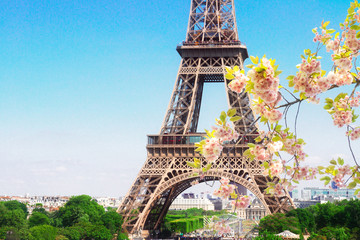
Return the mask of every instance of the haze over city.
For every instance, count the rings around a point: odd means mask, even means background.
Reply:
[[[94,196],[121,196],[125,195],[146,159],[146,135],[159,132],[173,87],[181,58],[175,50],[176,45],[185,39],[190,1],[186,0],[166,2],[157,0],[151,1],[130,0],[104,1],[89,0],[85,1],[0,1],[0,48],[2,55],[0,62],[0,153],[1,174],[0,179],[0,195],[71,195],[88,194]],[[344,20],[348,1],[305,0],[301,1],[249,1],[235,0],[239,38],[247,46],[249,55],[274,57],[283,72],[280,77],[285,86],[286,76],[297,72],[295,67],[300,61],[300,56],[305,48],[315,49],[311,29],[320,25],[322,20],[329,20],[332,28],[338,29],[338,23]],[[325,164],[334,157],[341,156],[350,161],[350,153],[346,144],[345,130],[333,126],[331,117],[319,105],[304,106],[299,117],[298,134],[308,143],[305,149],[309,156],[308,163],[314,166]],[[223,84],[209,84],[205,86],[198,130],[209,128],[221,111],[227,108],[226,97]],[[359,142],[354,142],[355,154],[360,154]],[[322,184],[312,181],[311,186]]]

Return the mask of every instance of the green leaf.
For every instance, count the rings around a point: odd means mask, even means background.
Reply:
[[[320,179],[322,181],[329,181],[332,179],[328,176],[325,176]]]
[[[342,166],[344,164],[344,160],[343,159],[339,157],[337,160],[338,164]]]
[[[350,28],[350,29],[358,31],[356,30],[360,30],[360,26],[358,25],[352,25]]]
[[[299,184],[299,182],[298,181],[293,179],[292,181],[297,184]]]
[[[258,64],[259,60],[259,58],[257,57],[255,58],[254,56],[250,56],[251,61],[256,65]]]
[[[312,31],[315,35],[317,33],[317,29],[315,27],[313,30],[312,28]]]
[[[226,67],[226,69],[227,73],[234,74],[234,70],[232,68],[228,67]]]
[[[293,80],[295,76],[294,75],[290,75],[285,79],[289,80]]]
[[[250,148],[254,148],[256,145],[252,143],[248,143],[248,147]]]
[[[322,26],[324,28],[326,28],[330,22],[331,21],[329,21],[325,22]]]
[[[360,191],[360,189],[357,189],[354,193],[354,195],[357,195]]]
[[[263,165],[265,169],[268,169],[269,167],[269,163],[268,162],[264,162]]]
[[[328,104],[324,106],[325,111],[326,110],[328,110],[332,109],[333,106]]]
[[[276,77],[280,75],[283,71],[279,70],[280,71],[275,71],[274,77],[275,76]]]
[[[326,33],[331,34],[337,31],[334,29],[330,29],[326,31]]]
[[[230,194],[231,198],[235,199],[239,196],[234,192]]]
[[[212,133],[206,129],[205,130],[205,131],[207,135],[207,136],[212,137]]]
[[[240,70],[239,66],[234,66],[233,69],[235,72],[241,71]]]
[[[350,14],[354,13],[355,9],[354,11],[354,8],[350,7],[348,10],[348,14]]]
[[[331,160],[330,163],[334,165],[337,165],[337,162],[335,160]]]
[[[252,68],[255,66],[251,64],[247,64],[249,65],[246,65],[246,67],[251,69]]]
[[[327,98],[325,99],[326,103],[331,103],[332,105],[333,101],[331,98]]]
[[[356,38],[360,38],[360,32],[357,32],[356,37]]]
[[[195,164],[200,165],[201,164],[201,160],[197,158],[194,158],[194,162]]]
[[[266,70],[265,68],[261,67],[256,67],[255,70],[257,73],[260,73]]]
[[[350,189],[352,189],[356,187],[357,183],[355,182],[351,182],[348,186],[347,188]]]
[[[302,100],[307,99],[307,98],[304,92],[301,92],[300,95],[300,100]]]
[[[205,168],[202,169],[206,171],[205,172],[209,171],[211,169],[212,165],[212,163],[210,163],[206,165]]]
[[[226,117],[227,116],[225,112],[223,110],[220,116],[220,120],[224,123],[225,123]]]
[[[294,85],[295,85],[293,80],[290,80],[288,84],[289,87],[294,87]]]
[[[197,168],[195,164],[195,163],[187,161],[188,162],[186,162],[188,166],[193,168]]]
[[[227,116],[232,117],[237,113],[235,112],[237,112],[235,108],[231,108],[233,109],[229,109],[227,113]]]
[[[234,76],[232,74],[228,73],[225,75],[225,78],[229,80],[233,80],[234,78]]]
[[[232,118],[231,116],[230,121],[235,122],[240,120],[241,119],[243,118],[239,116],[235,116],[233,117]]]

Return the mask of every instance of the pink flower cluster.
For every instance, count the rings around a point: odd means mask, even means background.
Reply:
[[[306,97],[313,97],[322,92],[327,90],[331,86],[328,82],[327,84],[327,79],[323,77],[320,77],[321,70],[321,66],[320,62],[314,59],[313,59],[309,62],[304,59],[303,60],[299,67],[299,71],[293,80],[294,84],[294,89],[305,93]],[[313,75],[313,74],[317,74],[318,75]]]
[[[345,42],[344,42],[347,47],[354,52],[355,52],[359,51],[360,47],[360,42],[356,37],[356,30],[348,29],[346,29],[346,35],[345,33],[346,38]]]
[[[278,100],[279,96],[278,90],[279,84],[279,78],[275,76],[275,72],[273,67],[268,59],[262,57],[261,63],[249,70],[247,75],[254,84],[254,89],[253,89],[255,97],[260,97],[266,103],[272,105]],[[264,70],[262,71],[257,71],[259,68]]]
[[[323,43],[327,41],[331,38],[331,35],[327,34],[325,30],[322,30],[322,34],[319,34],[317,31],[317,29],[315,29],[316,31],[315,36],[313,40],[315,42],[323,42]]]
[[[214,137],[219,139],[220,141],[220,143],[223,143],[225,141],[230,141],[238,139],[240,135],[233,129],[231,128],[229,124],[226,125],[226,126],[212,127],[214,131],[213,136],[214,134]]]
[[[268,150],[272,153],[278,152],[282,149],[283,145],[283,142],[279,141],[275,141],[277,142],[271,142],[268,144],[267,145]]]
[[[340,44],[340,40],[341,39],[337,38],[334,40],[328,40],[326,44],[326,48],[328,53],[330,50],[334,51],[338,51],[339,49]]]
[[[269,188],[269,192],[271,195],[275,195],[279,197],[285,196],[284,187],[283,188],[282,184],[277,184],[273,187]]]
[[[265,102],[261,101],[253,101],[252,104],[252,108],[255,114],[258,114],[265,117],[271,123],[275,123],[281,120],[281,119],[283,115],[279,110],[273,108],[269,108],[269,105],[266,105]],[[280,97],[276,102],[272,103],[274,104],[274,106],[282,99],[280,94],[279,97]]]
[[[273,177],[279,177],[282,172],[283,172],[284,168],[284,167],[283,163],[279,160],[271,160],[269,165],[269,169],[265,169],[264,173],[263,174],[267,176],[267,175],[271,175]]]
[[[235,79],[231,81],[228,85],[231,90],[235,92],[240,93],[242,92],[246,84],[246,82],[250,79],[244,75],[244,74],[239,71],[236,71],[234,74]]]
[[[215,138],[209,138],[211,139],[206,139],[203,148],[203,155],[209,162],[213,162],[217,160],[219,157],[222,151],[223,147],[219,139]]]
[[[234,207],[235,209],[246,208],[249,206],[250,202],[250,197],[246,196],[241,196],[237,199],[232,201],[231,203]]]
[[[261,145],[256,145],[255,147],[251,148],[250,149],[250,154],[254,156],[254,159],[260,161],[269,160],[271,156],[270,155],[269,151],[265,149],[265,147]]]
[[[352,119],[353,115],[351,110],[347,109],[349,110],[339,110],[335,111],[335,112],[332,116],[334,125],[339,127],[343,127],[344,125],[348,125],[352,123]]]
[[[351,175],[352,173],[352,172],[349,165],[346,165],[339,167],[338,172],[333,178],[333,182],[334,181],[336,186],[339,187],[346,187],[345,181],[344,178],[347,175]]]
[[[360,127],[358,127],[354,129],[347,132],[346,135],[351,137],[349,138],[354,141],[355,140],[359,139],[360,137]]]
[[[311,180],[315,179],[315,178],[318,173],[318,169],[316,168],[311,168],[307,166],[302,166],[304,167],[296,167],[288,170],[287,173],[288,175],[293,176],[293,179],[298,181],[301,180]]]
[[[220,180],[221,184],[220,188],[214,191],[214,195],[220,197],[224,199],[228,199],[230,196],[234,191],[236,187],[233,185],[229,184],[229,182],[230,182],[228,178],[223,178]]]
[[[347,58],[342,58],[334,60],[334,64],[338,67],[345,70],[346,71],[350,71],[352,67],[352,57],[347,57],[349,58],[345,57]]]
[[[297,160],[302,161],[304,161],[306,156],[305,151],[304,153],[303,147],[305,143],[304,142],[300,143],[300,142],[296,140],[294,136],[286,132],[282,131],[281,131],[279,135],[281,136],[283,144],[283,148],[285,152],[292,155],[296,155]]]
[[[277,195],[279,197],[285,196],[285,190],[291,191],[295,188],[291,185],[291,183],[285,179],[281,181],[278,183],[274,185],[276,186],[270,186],[268,187],[270,195]]]
[[[343,86],[344,85],[350,85],[353,81],[353,77],[350,72],[344,69],[340,69],[335,73],[332,71],[329,72],[327,78],[328,84],[331,85]]]
[[[360,96],[358,92],[358,95],[351,98],[347,95],[332,104],[335,112],[332,115],[333,120],[335,126],[342,127],[345,125],[350,125],[353,121],[353,112],[351,109],[352,107],[356,107],[360,106],[360,100],[359,102]]]

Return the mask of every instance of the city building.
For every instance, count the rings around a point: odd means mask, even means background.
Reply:
[[[356,189],[345,189],[339,188],[337,189],[325,188],[305,187],[301,192],[301,199],[304,200],[320,200],[325,201],[330,198],[333,199],[337,200],[341,200],[348,199],[348,200],[352,199],[356,199],[356,195],[354,194]]]
[[[196,196],[195,194],[191,193],[185,193],[175,199],[171,205],[169,209],[170,210],[184,210],[192,208],[197,208],[207,210],[215,210],[215,209],[214,205],[210,199],[202,197]]]
[[[265,208],[261,202],[258,198],[255,198],[245,210],[246,215],[246,219],[259,220],[264,217],[266,216],[266,210]]]

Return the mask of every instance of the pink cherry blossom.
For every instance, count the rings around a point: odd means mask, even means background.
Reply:
[[[264,160],[268,160],[270,158],[270,154],[264,147],[260,145],[256,145],[255,147],[250,149],[250,153],[255,156],[255,160],[264,161]]]
[[[350,136],[350,138],[352,141],[356,140],[360,138],[360,127],[358,127],[352,130],[347,132],[347,136]]]
[[[223,147],[220,142],[219,139],[215,138],[205,139],[205,144],[203,147],[203,155],[209,162],[213,162],[218,159],[222,151]]]
[[[235,79],[231,81],[228,85],[231,90],[235,92],[240,93],[242,92],[246,84],[246,82],[250,79],[244,75],[244,74],[239,71],[238,71],[234,73],[234,75]]]
[[[279,141],[277,141],[275,142],[269,143],[267,146],[268,150],[272,153],[273,153],[277,152],[281,150],[283,146],[283,142]]]
[[[235,209],[246,208],[249,206],[250,202],[250,197],[246,196],[241,196],[237,199],[232,201],[231,203],[234,207]]]

